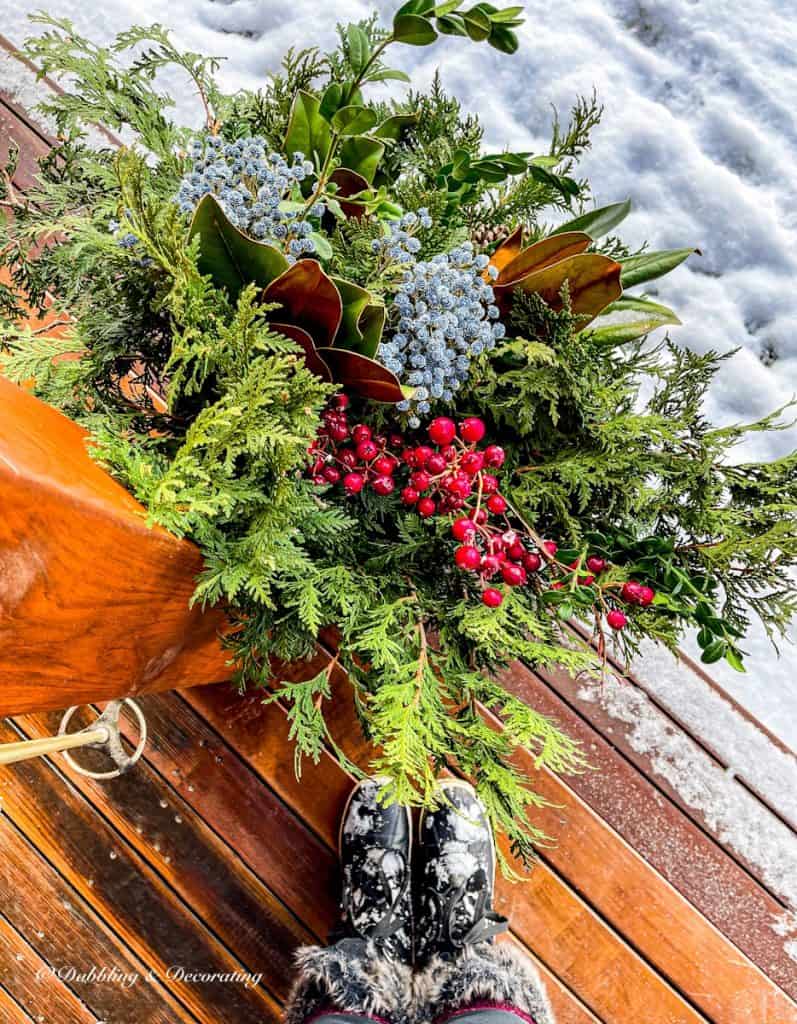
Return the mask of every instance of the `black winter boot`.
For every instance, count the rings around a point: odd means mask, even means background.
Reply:
[[[472,786],[460,779],[440,782],[441,804],[435,810],[426,812],[421,819],[417,860],[418,928],[417,959],[421,964],[435,956],[452,959],[467,946],[488,941],[507,928],[506,919],[495,913],[492,907],[496,864],[496,856],[492,831],[485,811]]]

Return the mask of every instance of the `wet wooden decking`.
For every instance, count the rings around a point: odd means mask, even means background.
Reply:
[[[223,683],[140,697],[152,737],[140,766],[122,779],[103,783],[83,779],[59,757],[0,769],[0,1022],[59,1024],[246,1024],[277,1019],[291,983],[291,953],[299,944],[321,940],[336,917],[338,819],[352,782],[328,753],[296,779],[284,707],[263,704],[257,695],[239,696]],[[797,1024],[797,969],[783,935],[788,908],[758,861],[743,858],[720,833],[722,829],[672,787],[634,742],[631,729],[588,700],[570,678],[516,666],[503,680],[518,696],[554,717],[583,743],[596,772],[565,778],[537,771],[526,754],[520,758],[551,805],[536,820],[559,841],[544,851],[527,884],[499,883],[498,908],[511,918],[511,940],[526,947],[546,978],[560,1024]],[[24,189],[35,169],[34,157],[51,144],[46,133],[12,100],[0,94],[0,154],[12,136],[23,147],[17,184]],[[345,676],[334,672],[333,737],[356,764],[366,767],[370,754],[355,719]],[[0,742],[54,734],[61,714],[49,711],[13,716],[0,723]],[[722,769],[723,760],[662,705],[663,722]],[[785,828],[795,828],[742,778],[738,784]],[[322,643],[306,674],[320,669],[333,655]],[[624,684],[644,694],[645,684],[629,677]],[[229,976],[262,976],[258,986]]]

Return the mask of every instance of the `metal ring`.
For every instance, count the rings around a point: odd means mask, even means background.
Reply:
[[[119,704],[124,703],[133,711],[138,724],[140,736],[138,744],[132,755],[121,765],[114,769],[107,772],[92,772],[79,765],[71,755],[70,751],[61,751],[62,755],[72,769],[80,775],[97,780],[111,780],[119,777],[136,764],[141,757],[145,748],[147,740],[147,725],[143,713],[138,705],[131,698],[126,698]],[[65,735],[67,727],[73,716],[80,706],[73,706],[66,711],[59,726],[58,735]],[[110,727],[108,727],[109,739],[105,744],[97,745],[91,744],[93,749],[101,749],[107,747],[110,740]]]

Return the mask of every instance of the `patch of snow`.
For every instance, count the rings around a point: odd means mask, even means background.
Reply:
[[[604,679],[588,679],[583,682],[578,693],[578,698],[599,704],[612,718],[628,726],[628,741],[636,752],[649,757],[653,772],[667,782],[687,805],[699,813],[709,829],[722,843],[755,868],[766,885],[793,909],[797,911],[797,836],[768,810],[727,772],[720,767],[692,740],[668,720],[642,690],[608,673]]]
[[[697,736],[705,741],[728,766],[731,773],[741,776],[788,819],[797,823],[797,757],[780,749],[753,723],[747,720],[724,696],[713,689],[697,674],[663,647],[648,641],[643,644],[640,658],[633,663],[632,669],[653,696],[680,719]]]

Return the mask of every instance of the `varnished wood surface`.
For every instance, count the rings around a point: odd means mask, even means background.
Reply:
[[[204,614],[188,605],[202,561],[196,547],[146,523],[142,507],[89,456],[82,428],[0,376],[0,623],[0,715],[54,708],[143,692],[211,682],[227,677],[226,657],[217,639],[225,621],[220,613]]]
[[[109,784],[85,781],[60,759],[0,769],[0,1021],[129,1024],[257,1024],[276,1020],[291,981],[291,954],[297,945],[322,938],[336,918],[338,821],[352,782],[327,752],[296,781],[284,709],[221,685],[140,697],[152,734],[145,758],[133,774]],[[558,838],[524,885],[499,884],[498,905],[512,917],[512,941],[525,945],[541,969],[561,1024],[796,1024],[794,972],[771,926],[783,906],[669,791],[601,719],[551,679],[518,668],[507,676],[508,686],[581,739],[599,772],[563,779],[537,773],[534,785],[555,802],[537,820]],[[216,637],[222,618],[202,619],[185,609],[199,563],[195,549],[147,526],[136,503],[89,459],[79,429],[0,379],[0,712],[20,712],[0,733],[0,741],[56,732],[59,717],[46,709],[118,694],[190,686],[226,676]],[[105,960],[151,976],[127,992],[38,974],[41,968],[69,959],[79,965]],[[220,970],[232,965],[263,975],[259,989],[159,980],[167,962]],[[354,719],[344,676],[336,674],[332,734],[357,764],[366,766],[371,754]],[[40,129],[22,123],[16,134],[32,140],[18,175],[36,173],[32,158],[43,139]],[[314,664],[291,667],[301,674],[316,672],[330,656],[321,648]],[[20,664],[8,653],[8,638],[19,640]],[[20,117],[0,96],[0,118]],[[21,563],[12,559],[30,535]],[[25,498],[5,502],[14,489]]]

